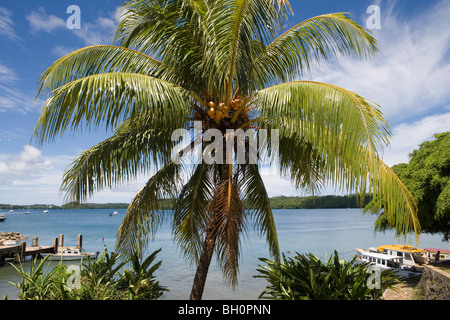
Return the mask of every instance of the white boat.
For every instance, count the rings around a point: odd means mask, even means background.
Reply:
[[[402,257],[404,258],[404,264],[411,266],[419,267],[430,262],[429,258],[425,250],[421,249],[408,245],[385,245],[379,246],[376,250],[380,253],[392,255]]]
[[[368,250],[364,249],[360,249],[356,248],[357,254],[356,255],[358,262],[362,263],[367,262],[373,265],[377,269],[382,271],[391,269],[392,270],[396,270],[396,274],[401,277],[405,278],[409,278],[415,276],[421,275],[423,271],[420,267],[412,266],[404,263],[406,258],[400,256],[377,252],[372,248]]]
[[[5,246],[15,246],[17,243],[17,241],[11,240],[4,240],[6,241],[2,241],[2,245]]]
[[[80,248],[72,247],[59,247],[57,253],[51,254],[47,254],[49,260],[55,261],[59,261],[64,260],[62,261],[77,260],[86,259],[89,257],[92,259],[98,258],[97,257],[100,252],[91,253],[81,252]]]
[[[43,213],[49,213],[49,210],[45,209],[44,211],[43,209]]]
[[[450,250],[444,249],[430,248],[426,248],[424,249],[427,254],[430,261],[435,261],[437,252],[439,252],[439,260],[450,260]]]

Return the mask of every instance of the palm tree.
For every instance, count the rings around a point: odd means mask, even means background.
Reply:
[[[187,257],[197,268],[190,299],[201,299],[211,259],[216,252],[226,280],[233,287],[237,284],[240,238],[251,224],[266,238],[270,252],[275,258],[279,257],[277,234],[267,192],[259,170],[261,163],[271,163],[299,189],[319,190],[325,181],[331,181],[336,188],[373,196],[371,209],[386,216],[390,224],[401,234],[418,229],[415,200],[393,172],[376,156],[391,137],[388,126],[376,104],[352,92],[334,85],[310,81],[299,81],[315,64],[337,55],[350,55],[363,59],[370,58],[377,50],[376,41],[368,32],[342,13],[319,15],[283,31],[292,10],[287,0],[135,0],[123,4],[125,14],[117,30],[114,45],[101,45],[82,48],[59,59],[41,75],[38,95],[49,95],[33,134],[39,143],[46,143],[69,130],[73,132],[82,127],[114,129],[114,135],[79,155],[65,172],[62,187],[68,200],[83,202],[96,191],[128,182],[142,174],[152,176],[131,202],[117,236],[117,250],[124,252],[142,251],[165,218],[172,219],[174,237]],[[227,129],[251,129],[259,139],[266,132],[267,144],[258,145],[258,163],[239,163],[236,159],[237,142],[229,149],[220,150],[214,142],[190,140],[185,151],[198,144],[206,152],[229,161],[187,163],[176,161],[183,152],[173,154],[178,142],[171,139],[172,131],[182,128],[193,131],[195,121],[201,124],[203,134],[208,129],[219,129],[224,142]],[[162,211],[161,199],[174,199],[174,211]],[[246,151],[251,149],[250,143],[245,143]]]

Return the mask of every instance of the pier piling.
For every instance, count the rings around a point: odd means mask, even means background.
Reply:
[[[52,246],[39,246],[39,237],[34,237],[32,241],[32,245],[28,247],[26,242],[22,242],[18,245],[3,245],[0,241],[0,266],[6,262],[6,259],[16,258],[17,261],[24,262],[26,256],[30,256],[34,257],[43,253],[56,253],[59,247],[64,247],[64,234],[60,234],[59,237],[53,238],[53,242]],[[77,248],[82,249],[82,241],[83,237],[80,233],[77,237]]]
[[[77,237],[77,247],[81,252],[82,250],[82,236],[80,233]]]

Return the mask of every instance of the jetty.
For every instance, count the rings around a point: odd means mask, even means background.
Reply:
[[[17,245],[13,244],[8,244],[8,241],[15,241],[13,240],[4,240],[5,236],[0,242],[0,266],[4,264],[8,260],[12,259],[17,262],[24,262],[27,256],[31,256],[33,260],[37,256],[41,254],[56,253],[59,247],[64,247],[64,234],[60,234],[58,237],[53,238],[53,242],[51,246],[42,246],[38,244],[38,237],[34,237],[31,246],[27,246],[27,242],[21,242]],[[77,235],[77,244],[76,248],[82,249],[82,235]],[[10,233],[19,237],[20,240],[27,239],[27,237],[19,236],[15,233]]]

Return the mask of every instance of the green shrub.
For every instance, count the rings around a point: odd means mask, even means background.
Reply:
[[[280,300],[370,300],[381,299],[384,290],[392,287],[398,282],[398,278],[393,270],[381,271],[379,279],[381,280],[379,286],[368,285],[371,281],[371,277],[372,273],[368,272],[369,263],[357,263],[356,257],[349,262],[339,258],[336,250],[326,263],[324,263],[312,253],[303,255],[298,253],[292,258],[286,258],[284,254],[279,262],[263,258],[259,260],[267,264],[267,266],[260,265],[261,269],[256,270],[261,274],[254,277],[264,278],[271,284],[267,286],[265,291],[261,293],[260,298]]]
[[[162,296],[167,289],[159,284],[152,274],[161,266],[161,261],[153,265],[154,260],[161,249],[151,253],[142,263],[136,253],[127,259],[121,259],[121,255],[109,253],[105,247],[104,252],[96,259],[89,258],[80,264],[78,273],[61,262],[55,267],[50,270],[50,263],[47,257],[41,260],[33,259],[30,271],[25,271],[21,263],[18,267],[13,265],[23,281],[14,284],[19,290],[18,298],[22,300],[140,300],[144,299],[153,300]],[[125,265],[131,261],[131,269],[124,269]]]

